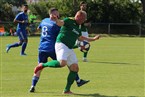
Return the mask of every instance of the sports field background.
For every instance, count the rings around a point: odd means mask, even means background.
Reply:
[[[144,87],[145,83],[144,74],[144,59],[145,61],[144,54],[145,54],[144,50],[145,42],[144,38],[134,37],[103,37],[99,40],[91,43],[91,48],[88,57],[88,62],[82,62],[82,53],[77,49],[75,49],[79,62],[80,71],[79,73],[82,79],[89,79],[90,81],[89,83],[83,86],[78,88],[75,82],[74,83],[71,90],[75,93],[78,93],[75,95],[69,95],[69,97],[110,97],[108,96],[117,97],[143,97],[145,92]],[[10,37],[0,37],[0,93],[0,97],[68,97],[61,94],[65,86],[68,73],[67,67],[61,68],[62,69],[47,68],[43,71],[40,79],[37,85],[36,89],[36,93],[30,93],[28,92],[31,85],[31,81],[34,67],[37,65],[37,59],[38,51],[39,37],[29,37],[29,41],[26,52],[29,55],[25,56],[20,56],[21,47],[15,48],[10,50],[8,55],[5,50],[7,44],[16,42],[18,40],[17,37],[13,37],[9,36]]]

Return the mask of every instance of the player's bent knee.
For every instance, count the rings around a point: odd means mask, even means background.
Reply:
[[[67,61],[63,60],[60,61],[60,66],[63,67],[67,65]]]
[[[21,40],[18,44],[20,47],[22,44]]]
[[[71,71],[78,72],[79,70],[78,64],[73,64],[69,67]]]
[[[28,41],[26,38],[23,42],[27,43]]]

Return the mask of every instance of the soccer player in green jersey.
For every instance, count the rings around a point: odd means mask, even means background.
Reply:
[[[41,63],[37,66],[35,67],[34,74],[35,75],[39,74],[39,73],[43,68],[48,67],[58,68],[63,67],[67,65],[70,71],[67,78],[67,83],[65,88],[63,92],[65,94],[73,94],[70,90],[71,87],[76,77],[77,73],[79,70],[78,63],[78,59],[77,61],[76,55],[73,50],[73,48],[77,39],[81,40],[94,41],[100,38],[99,34],[92,38],[88,37],[85,37],[81,36],[81,25],[86,19],[87,14],[86,13],[85,11],[78,11],[76,14],[74,19],[66,18],[63,20],[59,20],[56,15],[55,19],[56,23],[56,24],[61,27],[59,35],[58,35],[56,40],[55,47],[56,52],[57,60],[53,60],[46,63]]]
[[[53,19],[55,15],[56,16],[59,17],[59,13],[58,9],[54,8],[51,8],[49,11],[49,17],[51,18],[46,18],[42,20],[42,21],[38,27],[38,29],[41,29],[41,36],[39,48],[38,63],[46,63],[48,58],[50,57],[51,59],[56,60],[57,58],[56,59],[55,47],[55,43],[56,39],[61,27],[59,27]],[[37,76],[34,75],[32,79],[32,83],[29,91],[31,92],[35,92],[35,88],[37,84],[40,79],[41,72],[39,71],[37,74]],[[76,82],[77,86],[79,87],[83,85],[84,85],[90,81],[88,80],[86,80],[80,79],[78,74],[77,73]]]

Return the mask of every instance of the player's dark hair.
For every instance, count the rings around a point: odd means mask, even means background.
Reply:
[[[27,4],[23,4],[23,6],[28,7],[28,5]]]
[[[81,1],[80,4],[81,7],[84,3],[85,4],[87,3],[85,1]]]
[[[58,9],[56,8],[50,8],[49,13],[50,14],[54,11],[58,11]]]

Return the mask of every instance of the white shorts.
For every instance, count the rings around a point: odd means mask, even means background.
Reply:
[[[82,36],[87,37],[89,36],[87,31],[85,32],[82,31]]]
[[[78,59],[77,61],[76,55],[73,50],[74,49],[69,49],[65,44],[61,43],[55,43],[55,48],[57,59],[58,61],[62,60],[66,60],[67,62],[68,67],[69,66],[75,63],[76,64],[78,64]]]

